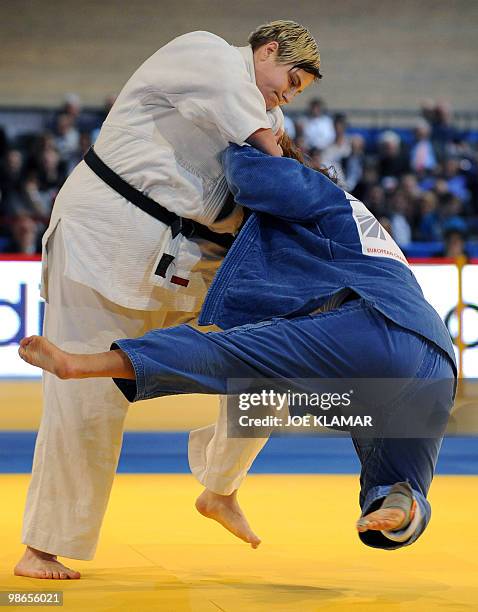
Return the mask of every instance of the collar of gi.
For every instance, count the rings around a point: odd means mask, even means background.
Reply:
[[[235,47],[241,54],[245,62],[246,67],[249,74],[252,82],[256,84],[255,73],[255,69],[254,64],[252,47],[249,45],[242,47]]]

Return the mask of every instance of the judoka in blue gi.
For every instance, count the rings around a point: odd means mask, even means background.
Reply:
[[[129,402],[174,394],[195,393],[228,394],[230,379],[380,379],[441,380],[440,405],[448,415],[454,400],[457,370],[453,345],[444,323],[425,298],[401,250],[364,205],[323,174],[289,158],[270,157],[249,146],[230,145],[224,154],[223,162],[229,187],[237,202],[253,211],[236,239],[211,286],[201,312],[200,324],[218,326],[223,331],[202,333],[187,325],[151,331],[138,339],[119,339],[108,352],[94,355],[72,355],[59,350],[44,338],[34,337],[23,339],[19,354],[25,360],[65,378],[112,377]],[[431,507],[426,498],[431,483],[445,427],[421,435],[369,437],[350,432],[361,464],[360,518],[356,525],[361,540],[369,546],[391,550],[412,544],[423,532],[430,519]],[[420,412],[420,397],[412,385],[389,409],[390,418],[400,421],[402,405],[413,406],[416,413]],[[239,531],[219,517],[214,517],[232,531]]]

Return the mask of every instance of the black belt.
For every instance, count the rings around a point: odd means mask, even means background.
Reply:
[[[190,219],[181,217],[165,208],[132,186],[118,175],[102,161],[91,147],[84,156],[84,160],[93,172],[115,191],[149,215],[170,227],[173,239],[180,233],[187,238],[195,236],[209,241],[225,248],[231,247],[235,237],[231,234],[222,234],[212,231],[208,227]]]

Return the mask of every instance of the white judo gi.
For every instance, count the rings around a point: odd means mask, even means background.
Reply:
[[[44,335],[66,351],[84,353],[107,350],[113,340],[123,337],[137,337],[154,328],[195,321],[208,286],[225,253],[223,248],[201,239],[186,239],[181,233],[173,239],[170,228],[131,204],[97,177],[83,161],[74,170],[57,196],[49,228],[43,239],[42,295],[46,300]],[[215,223],[228,194],[219,156],[229,142],[241,144],[259,128],[282,129],[284,119],[279,108],[267,113],[262,95],[256,85],[251,47],[235,48],[213,33],[194,32],[176,38],[149,58],[126,83],[103,125],[94,149],[100,158],[122,178],[172,212],[197,221],[220,233],[236,232],[242,220],[242,209],[236,206],[229,216]],[[22,542],[45,552],[78,559],[92,559],[120,453],[124,420],[128,405],[111,380],[62,381],[46,373],[44,377],[44,410],[36,444],[34,462],[24,518]],[[211,489],[226,493],[245,476],[244,462],[233,458],[242,454],[241,440],[226,440],[218,445],[215,440],[225,435],[223,414],[220,429],[204,429],[191,437],[191,469],[205,486],[209,486],[208,473],[217,475],[210,479]],[[175,257],[164,278],[154,273],[164,252]],[[173,274],[189,281],[187,288],[172,283]],[[211,440],[218,450],[211,455]]]

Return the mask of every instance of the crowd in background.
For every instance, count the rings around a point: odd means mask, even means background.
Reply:
[[[365,204],[406,253],[415,241],[437,243],[437,251],[429,253],[435,256],[455,256],[466,253],[468,239],[478,237],[478,154],[469,137],[454,126],[451,110],[446,104],[424,103],[412,128],[408,129],[362,130],[348,124],[345,114],[329,114],[320,99],[311,101],[307,114],[294,120],[287,118],[286,128],[299,147],[308,154],[310,165],[331,167],[335,170],[339,184]]]
[[[5,130],[0,127],[0,253],[41,254],[41,238],[48,224],[56,196],[68,175],[79,162],[96,138],[102,123],[114,100],[109,97],[105,102],[105,110],[100,113],[83,113],[80,98],[74,94],[69,94],[65,99],[64,104],[47,120],[43,130],[32,134],[24,134],[13,143],[7,138]]]
[[[422,105],[415,124],[409,129],[366,130],[349,124],[346,115],[329,113],[320,99],[311,100],[307,113],[286,117],[286,131],[307,156],[308,163],[314,167],[333,167],[340,185],[366,204],[405,252],[417,241],[439,244],[433,256],[454,256],[467,252],[467,240],[478,237],[478,156],[475,143],[455,126],[450,108],[445,104],[429,102]],[[91,114],[83,113],[79,97],[70,94],[42,131],[12,143],[0,127],[0,253],[41,253],[41,237],[47,225],[56,196],[66,178],[94,141],[113,100],[105,101],[105,110],[91,119]]]

